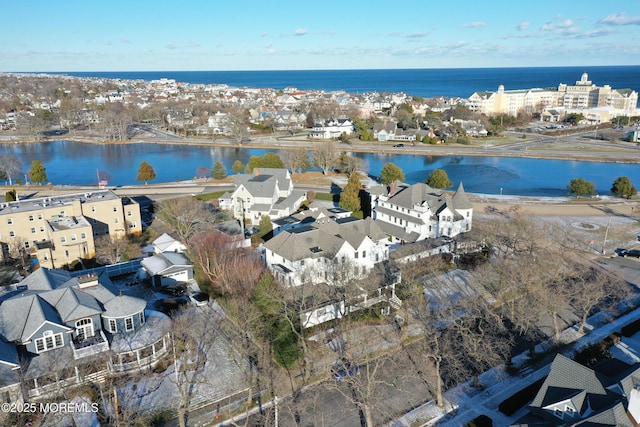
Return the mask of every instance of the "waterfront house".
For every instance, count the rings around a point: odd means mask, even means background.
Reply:
[[[273,220],[290,215],[295,212],[306,198],[306,191],[295,190],[289,171],[285,169],[261,168],[255,168],[252,174],[242,174],[234,175],[234,183],[236,187],[234,191],[223,194],[219,199],[220,208],[224,210],[230,210],[235,218],[248,220],[253,224],[258,224],[262,216],[267,215]]]
[[[379,227],[396,242],[414,242],[429,238],[435,238],[444,236],[451,237],[471,230],[473,214],[473,208],[467,196],[461,182],[456,192],[452,195],[442,190],[434,189],[423,183],[411,185],[395,182],[387,186],[377,186],[369,189],[372,215]]]
[[[315,123],[309,135],[310,138],[327,139],[337,139],[343,134],[350,135],[356,131],[352,121],[348,119],[331,119],[320,123]]]

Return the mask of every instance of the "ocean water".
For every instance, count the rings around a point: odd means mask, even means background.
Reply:
[[[67,72],[62,74],[84,77],[95,77],[149,80],[168,78],[181,82],[196,84],[226,84],[233,87],[268,88],[281,89],[292,87],[305,90],[344,91],[355,94],[374,91],[378,92],[405,93],[410,95],[426,97],[444,96],[449,97],[468,97],[477,91],[495,91],[500,84],[504,85],[506,90],[519,89],[557,87],[559,83],[573,84],[580,79],[582,73],[587,72],[591,81],[598,86],[609,85],[613,88],[631,88],[640,93],[640,66],[629,66],[540,67],[526,68],[470,68],[448,69],[400,69],[354,70],[298,70],[268,71],[195,71],[111,72]]]

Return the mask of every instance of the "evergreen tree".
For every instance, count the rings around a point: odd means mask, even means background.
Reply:
[[[244,172],[245,168],[245,166],[240,160],[236,160],[232,166],[232,168],[233,172],[237,173],[241,173]]]
[[[217,161],[214,165],[212,169],[212,173],[211,174],[214,179],[223,179],[227,176],[227,172],[225,166],[219,161]]]
[[[42,163],[38,160],[33,160],[31,164],[31,168],[29,174],[31,181],[35,183],[42,183],[47,181],[48,179],[46,172],[46,169]]]
[[[625,176],[621,176],[616,179],[613,184],[611,190],[610,190],[612,194],[629,199],[633,196],[637,194],[637,190],[635,186],[631,183],[629,178]]]
[[[380,178],[383,184],[389,184],[395,181],[404,181],[405,176],[401,168],[392,163],[387,163],[382,167]]]
[[[156,173],[152,166],[145,161],[140,163],[138,171],[136,178],[136,181],[143,181],[147,186],[148,181],[154,180],[156,177]]]
[[[258,227],[258,234],[264,239],[265,236],[273,230],[273,225],[269,216],[267,215],[262,215],[259,222]]]
[[[435,169],[430,173],[428,177],[425,181],[426,184],[433,188],[440,189],[450,188],[453,184],[449,179],[447,174],[445,170],[439,169]]]
[[[349,177],[347,184],[341,192],[339,206],[344,209],[354,212],[354,213],[359,212],[362,210],[360,198],[360,192],[363,188],[357,173],[352,173]]]
[[[578,199],[582,196],[590,196],[596,194],[596,188],[593,182],[587,181],[583,178],[577,178],[571,180],[567,188],[568,188],[570,194],[574,194]]]

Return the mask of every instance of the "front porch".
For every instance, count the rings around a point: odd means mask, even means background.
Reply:
[[[102,330],[98,330],[98,334],[82,339],[74,338],[72,342],[72,348],[75,360],[85,357],[92,356],[109,350],[109,344]]]

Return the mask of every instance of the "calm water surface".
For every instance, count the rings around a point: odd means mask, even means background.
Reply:
[[[196,174],[196,169],[201,166],[209,168],[218,160],[225,165],[229,174],[234,161],[239,160],[246,164],[252,155],[261,155],[274,150],[153,144],[120,144],[98,145],[67,141],[53,141],[44,143],[26,144],[0,144],[0,153],[12,152],[20,158],[26,171],[33,160],[39,160],[45,165],[49,181],[57,185],[96,185],[98,170],[107,171],[110,176],[109,185],[127,185],[138,184],[135,180],[139,164],[145,160],[155,168],[158,177],[152,182],[169,182],[193,179]],[[432,170],[437,168],[444,169],[456,185],[462,181],[467,191],[477,193],[540,196],[567,196],[566,186],[571,179],[579,177],[594,182],[599,194],[608,194],[612,183],[619,176],[628,176],[637,187],[640,183],[640,164],[631,164],[519,158],[460,156],[425,156],[402,154],[354,153],[353,155],[365,160],[371,175],[378,176],[383,164],[393,162],[404,170],[408,184],[423,181]]]

